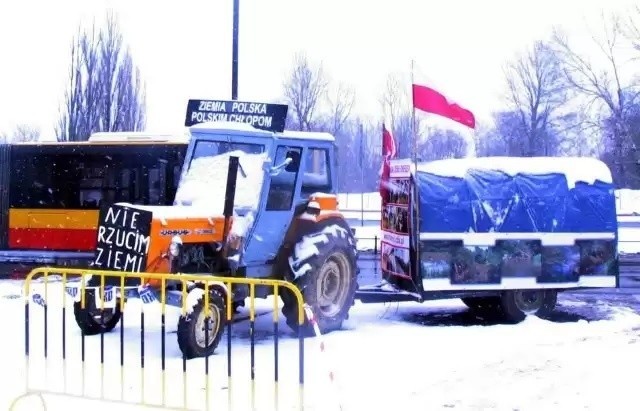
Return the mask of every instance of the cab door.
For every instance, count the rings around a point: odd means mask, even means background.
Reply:
[[[267,180],[269,186],[266,192],[266,197],[262,203],[262,208],[253,224],[254,230],[249,235],[243,258],[246,265],[261,265],[274,259],[282,242],[293,217],[296,195],[299,191],[300,181],[299,177],[300,163],[302,155],[302,146],[278,145],[275,152],[275,157],[272,164],[276,166],[284,164],[287,158],[291,158],[291,163],[278,171]]]

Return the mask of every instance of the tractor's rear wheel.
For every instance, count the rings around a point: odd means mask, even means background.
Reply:
[[[209,306],[208,317],[205,316],[205,309],[204,296],[197,301],[192,310],[185,315],[179,318],[177,330],[177,339],[179,347],[184,356],[188,359],[199,357],[204,357],[212,355],[217,347],[224,332],[224,328],[226,324],[226,308],[225,299],[221,293],[216,290],[212,290],[209,299]]]
[[[355,239],[349,229],[340,224],[333,224],[321,227],[314,233],[307,235],[297,243],[292,254],[289,259],[291,275],[294,283],[301,290],[305,302],[312,310],[317,324],[322,333],[333,331],[341,328],[343,321],[348,317],[348,313],[354,302],[355,292],[357,288],[357,277]],[[299,331],[298,302],[293,293],[286,289],[282,289],[281,296],[283,303],[283,312],[288,326],[295,331]],[[307,336],[315,334],[313,328],[305,314],[301,331]]]

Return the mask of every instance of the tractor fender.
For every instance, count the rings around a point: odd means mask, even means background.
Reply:
[[[228,288],[224,282],[218,281],[208,281],[209,286],[209,290],[215,290],[221,293],[226,302],[229,297],[230,297]],[[188,296],[192,295],[191,299],[194,298],[198,295],[202,295],[205,288],[205,282],[195,282],[195,287],[189,291]],[[191,295],[195,292],[198,294]]]

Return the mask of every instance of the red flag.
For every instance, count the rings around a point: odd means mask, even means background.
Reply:
[[[382,154],[383,160],[381,165],[380,176],[381,175],[379,189],[380,195],[384,198],[387,191],[386,186],[390,176],[390,160],[396,157],[397,152],[396,148],[396,144],[392,134],[387,128],[383,122],[382,127]]]
[[[413,102],[414,108],[427,112],[442,116],[457,122],[471,128],[475,128],[475,116],[470,110],[466,109],[455,103],[449,102],[445,96],[433,89],[422,85],[413,84]]]
[[[383,122],[382,129],[383,134],[382,137],[382,152],[383,158],[387,159],[396,158],[396,145],[395,140],[393,136],[389,130],[387,130],[385,125]]]

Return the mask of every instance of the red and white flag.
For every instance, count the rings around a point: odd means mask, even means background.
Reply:
[[[412,84],[413,102],[414,109],[438,115],[449,119],[473,129],[475,128],[476,122],[474,114],[469,110],[456,103],[449,101],[444,95],[432,88],[414,83]]]
[[[388,181],[390,177],[390,160],[396,157],[397,153],[396,142],[391,132],[386,127],[384,123],[382,125],[382,162],[380,172],[380,181],[379,190],[380,194],[383,198],[387,190]]]

